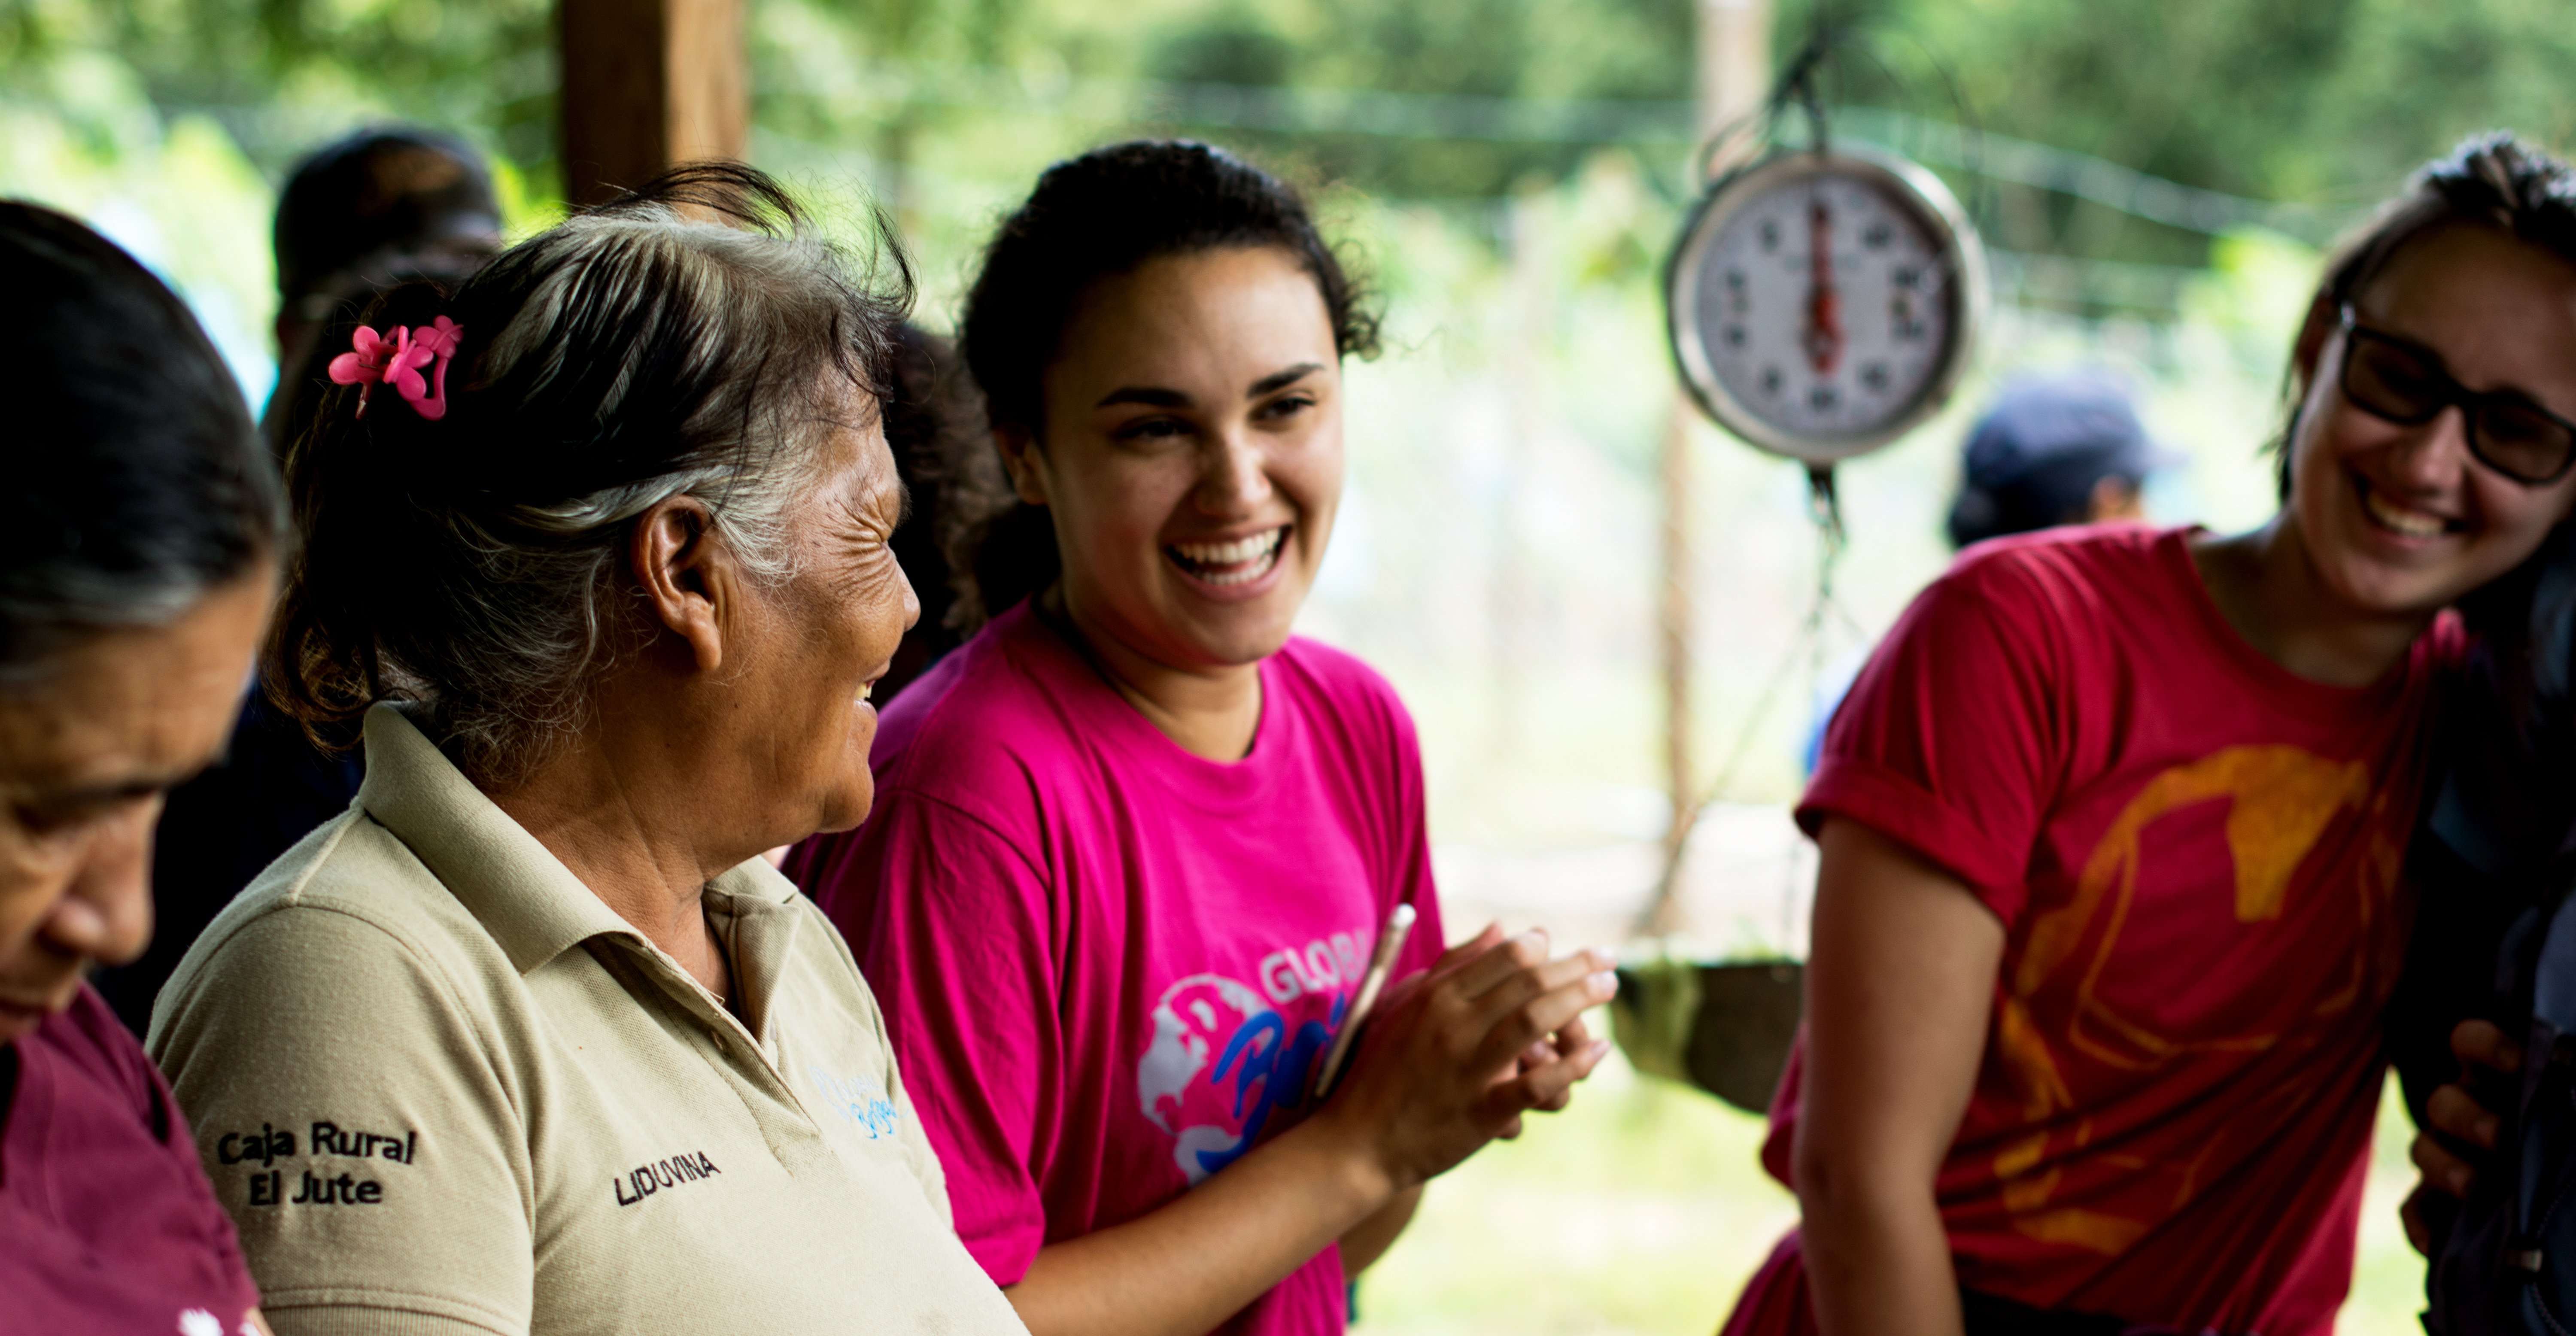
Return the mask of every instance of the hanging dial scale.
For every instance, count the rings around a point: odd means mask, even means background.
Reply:
[[[1887,444],[1940,409],[1965,368],[1986,300],[1985,259],[1973,228],[1949,189],[1915,163],[1865,146],[1837,143],[1828,148],[1780,151],[1722,177],[1707,189],[1687,223],[1668,274],[1669,333],[1680,371],[1698,402],[1718,423],[1759,448],[1822,467]]]

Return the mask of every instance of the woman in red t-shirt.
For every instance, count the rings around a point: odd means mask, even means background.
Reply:
[[[276,582],[280,488],[233,378],[184,305],[131,257],[72,219],[32,205],[0,201],[0,269],[10,292],[10,319],[0,326],[0,398],[12,415],[9,543],[0,547],[0,1326],[13,1331],[258,1336],[267,1331],[230,1222],[210,1190],[186,1125],[149,1058],[83,976],[92,964],[131,961],[150,937],[149,848],[163,793],[212,761],[229,733]]]
[[[2398,873],[2417,805],[2431,677],[2459,642],[2442,609],[2525,559],[2576,503],[2576,181],[2563,163],[2496,137],[2436,164],[2333,263],[2292,353],[2299,396],[2284,443],[2284,507],[2260,530],[2233,537],[2137,527],[2044,533],[1975,547],[1912,605],[1840,708],[1798,819],[1822,846],[1804,1038],[1776,1098],[1766,1164],[1799,1192],[1803,1222],[1750,1284],[1726,1332],[1829,1335],[2150,1329],[2324,1336],[2344,1296],[2382,1063],[2378,1031],[2414,911]]]

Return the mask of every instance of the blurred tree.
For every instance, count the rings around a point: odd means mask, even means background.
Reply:
[[[2396,0],[2274,0],[2256,6],[2229,0],[1832,0],[1830,13],[1862,32],[1872,60],[1845,62],[1845,100],[1970,121],[1987,130],[2084,152],[2190,185],[2244,196],[2354,207],[2388,194],[2413,166],[2479,129],[2504,126],[2563,147],[2576,122],[2576,31],[2563,0],[2465,0],[2433,7]],[[2064,195],[2013,199],[2028,188],[2003,186],[1990,220],[2011,249],[2195,265],[2204,262],[2209,238],[2148,223]],[[1784,0],[1780,28],[1784,45],[1802,39],[1821,0]]]
[[[862,156],[872,185],[902,204],[916,169],[1010,178],[1083,139],[1151,127],[1227,139],[1383,196],[1495,200],[1531,179],[1562,179],[1608,142],[1636,154],[1644,180],[1673,200],[1685,155],[1692,0],[755,0],[755,121],[763,132]],[[2561,145],[2576,128],[2576,34],[2564,0],[2266,0],[1780,0],[1779,55],[1803,41],[1819,5],[1864,36],[1836,73],[1838,101],[1898,110],[2082,152],[2211,191],[2352,207],[2387,192],[2408,167],[2478,128],[2503,125]],[[30,105],[71,105],[57,78],[66,53],[107,54],[131,70],[158,107],[213,115],[271,175],[311,140],[347,126],[352,107],[464,128],[542,181],[551,181],[554,99],[549,0],[0,0],[0,93]],[[1986,223],[2009,250],[2176,265],[2203,264],[2209,239],[2027,184],[1980,189]]]
[[[344,126],[350,104],[379,108],[378,115],[463,127],[522,165],[552,172],[555,77],[549,0],[62,0],[0,0],[0,79],[16,80],[68,51],[105,50],[138,74],[157,106],[205,112],[223,124],[263,170],[278,174],[315,136],[314,120]]]

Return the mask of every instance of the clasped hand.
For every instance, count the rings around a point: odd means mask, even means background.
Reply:
[[[1608,1040],[1592,1037],[1581,1014],[1616,993],[1611,958],[1589,948],[1551,961],[1545,932],[1534,930],[1506,939],[1497,925],[1445,953],[1431,968],[1395,984],[1369,1019],[1351,1069],[1315,1119],[1332,1127],[1380,1175],[1387,1192],[1403,1192],[1449,1169],[1493,1139],[1517,1137],[1524,1112],[1566,1108],[1574,1083],[1588,1076],[1608,1050]]]

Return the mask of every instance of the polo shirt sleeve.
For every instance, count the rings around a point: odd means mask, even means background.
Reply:
[[[1063,1049],[1047,881],[1008,839],[980,819],[936,799],[898,792],[884,795],[860,835],[857,853],[837,870],[838,885],[821,888],[823,903],[852,945],[864,976],[881,1005],[903,1084],[942,1166],[957,1235],[996,1284],[1019,1282],[1046,1240],[1046,1210],[1034,1166],[1052,1154]]]
[[[531,1323],[534,1258],[532,1184],[522,1120],[528,1092],[513,1089],[492,1058],[500,1046],[476,1021],[453,980],[392,931],[335,908],[285,905],[247,919],[176,978],[157,1008],[149,1046],[191,1118],[200,1155],[263,1293],[263,1311],[279,1336],[349,1333],[526,1333]]]
[[[1972,556],[1918,596],[1868,662],[1832,719],[1816,771],[1795,815],[1811,837],[1830,815],[1854,820],[1912,849],[1962,881],[2010,928],[2027,903],[2026,871],[2053,793],[2057,736],[2050,648],[2037,620],[2039,603],[2015,582],[2008,562]]]

